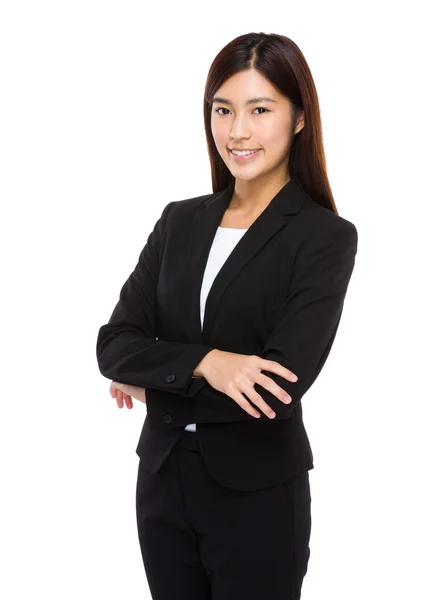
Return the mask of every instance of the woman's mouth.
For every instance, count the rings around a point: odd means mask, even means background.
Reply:
[[[249,161],[253,159],[260,153],[261,149],[256,150],[253,152],[249,152],[245,154],[237,154],[230,149],[229,151],[232,159],[238,162],[244,162]]]

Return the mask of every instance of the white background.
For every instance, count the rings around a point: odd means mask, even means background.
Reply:
[[[98,371],[94,347],[99,327],[106,322],[148,236],[166,203],[212,192],[203,121],[203,94],[208,68],[219,50],[236,36],[252,31],[283,34],[297,42],[310,66],[319,93],[329,177],[340,215],[354,222],[359,232],[358,255],[336,341],[320,377],[303,399],[304,419],[314,454],[315,468],[310,473],[312,500],[311,556],[301,600],[423,599],[422,575],[423,499],[422,486],[423,321],[422,317],[423,89],[418,3],[342,2],[225,2],[162,4],[131,1],[8,1],[0,3],[0,123],[2,403],[0,424],[1,478],[1,561],[0,596],[6,600],[40,598],[44,600],[150,598],[138,543],[135,514],[136,447],[146,408],[136,400],[133,410],[119,409],[109,394],[109,383]]]

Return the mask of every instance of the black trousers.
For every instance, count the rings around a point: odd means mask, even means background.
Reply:
[[[308,471],[288,482],[257,491],[239,491],[223,487],[211,476],[204,463],[198,446],[196,432],[184,431],[176,448],[158,473],[152,475],[139,465],[136,489],[136,513],[139,542],[147,580],[153,600],[299,600],[310,554],[309,542],[311,529],[311,501]]]

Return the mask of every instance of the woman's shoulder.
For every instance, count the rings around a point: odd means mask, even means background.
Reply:
[[[174,206],[174,210],[179,210],[190,209],[195,207],[203,203],[209,199],[215,197],[213,196],[218,196],[218,192],[216,193],[212,193],[181,199],[174,200],[172,203]]]
[[[357,237],[357,228],[353,222],[346,218],[313,200],[309,195],[305,194],[306,198],[303,208],[299,214],[300,219],[298,224],[306,228],[309,234],[324,232],[330,233],[339,231],[344,232],[349,235],[353,235]]]
[[[169,218],[171,221],[176,218],[178,219],[188,217],[194,213],[197,209],[199,207],[206,201],[217,194],[210,193],[192,197],[181,199],[177,199],[172,201],[168,203],[167,208],[169,207]]]

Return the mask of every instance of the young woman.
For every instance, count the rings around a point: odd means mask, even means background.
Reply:
[[[298,46],[285,36],[252,32],[234,39],[218,53],[209,70],[204,97],[204,120],[211,166],[213,194],[168,202],[148,238],[133,272],[124,284],[109,322],[100,328],[97,343],[98,369],[112,382],[110,391],[120,407],[132,408],[132,397],[146,403],[147,412],[136,451],[140,459],[136,490],[136,510],[139,542],[153,600],[278,600],[299,599],[310,556],[311,510],[309,471],[314,467],[312,452],[303,423],[301,398],[314,382],[327,359],[337,331],[357,249],[357,229],[337,213],[326,173],[318,99],[311,72]]]

